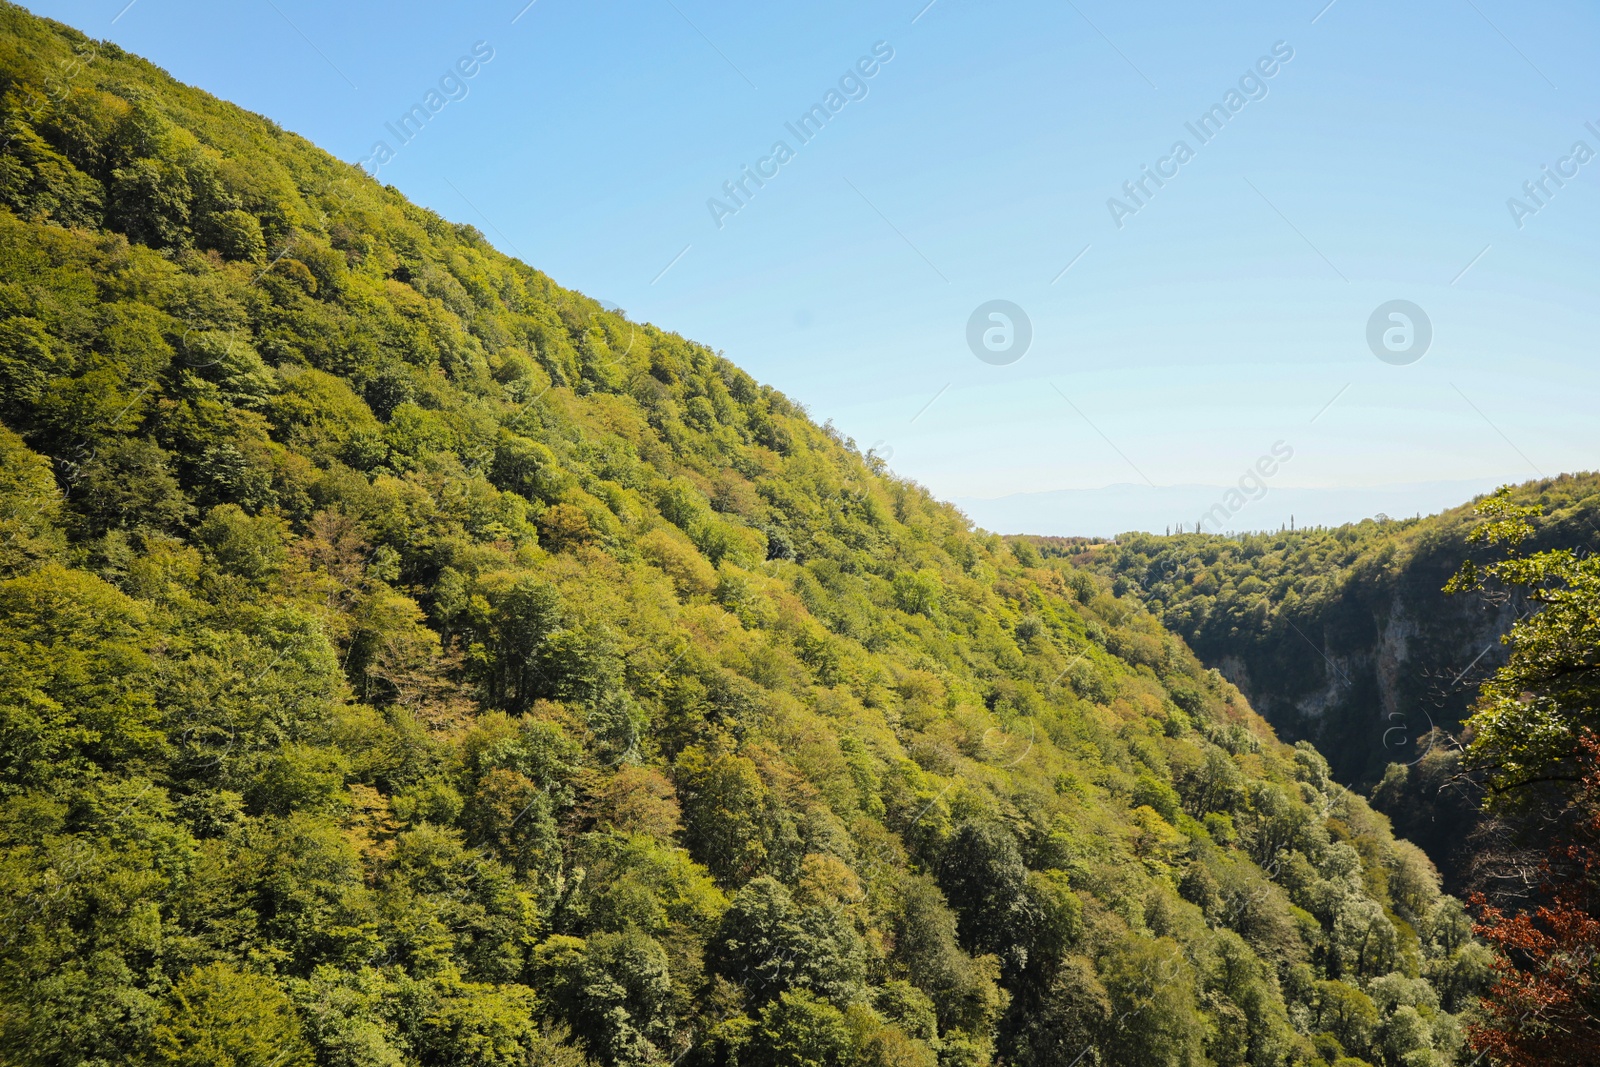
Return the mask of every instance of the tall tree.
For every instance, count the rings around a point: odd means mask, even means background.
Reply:
[[[1485,683],[1469,728],[1467,762],[1487,783],[1486,807],[1506,820],[1516,841],[1554,840],[1543,863],[1537,904],[1510,914],[1480,894],[1473,900],[1481,915],[1477,931],[1501,950],[1496,982],[1482,1003],[1488,1021],[1471,1029],[1473,1044],[1511,1067],[1574,1067],[1591,1064],[1600,1045],[1600,744],[1593,730],[1600,725],[1600,559],[1560,548],[1520,554],[1540,507],[1515,503],[1507,486],[1478,507],[1488,522],[1473,533],[1474,539],[1505,549],[1505,557],[1480,568],[1467,562],[1447,589],[1489,589],[1491,583],[1522,589],[1539,610],[1517,623],[1507,639],[1513,648],[1507,664]]]

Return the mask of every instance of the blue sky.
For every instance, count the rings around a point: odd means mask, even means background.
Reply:
[[[479,40],[495,55],[380,173],[381,179],[574,287],[719,349],[942,496],[974,499],[1116,484],[1227,486],[1279,440],[1294,450],[1269,481],[1273,488],[1335,489],[1511,480],[1597,467],[1600,157],[1579,165],[1573,143],[1600,151],[1600,73],[1593,62],[1600,12],[1576,3],[1443,0],[1397,7],[1364,0],[1228,4],[923,0],[774,6],[681,0],[339,4],[252,0],[224,5],[180,0],[34,2],[30,8],[148,57],[182,79],[263,114],[355,162]],[[1021,306],[1033,326],[1027,354],[1004,366],[978,360],[966,341],[973,309],[996,298]],[[1402,366],[1378,360],[1365,337],[1373,310],[1397,298],[1422,308],[1434,335],[1425,356]],[[879,43],[894,52],[807,144],[786,130]],[[720,229],[706,203],[781,140],[794,154]],[[1208,144],[1187,129],[1278,46],[1291,52]],[[1181,139],[1194,154],[1119,227],[1106,204]],[[1518,225],[1506,203],[1546,167],[1578,171]]]

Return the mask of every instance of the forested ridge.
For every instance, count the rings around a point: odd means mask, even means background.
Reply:
[[[1111,578],[1114,592],[1135,594],[1201,657],[1242,687],[1254,707],[1286,738],[1311,740],[1328,759],[1337,780],[1371,795],[1406,837],[1423,846],[1457,887],[1478,877],[1483,849],[1471,838],[1483,792],[1462,770],[1461,734],[1484,682],[1507,663],[1508,647],[1500,640],[1537,607],[1518,586],[1446,593],[1445,586],[1466,559],[1480,564],[1494,558],[1494,549],[1471,539],[1481,523],[1470,501],[1440,514],[1412,519],[1369,519],[1340,526],[1235,535],[1123,535],[1114,540],[1029,538],[1046,557],[1066,559]],[[1525,548],[1534,551],[1564,548],[1586,553],[1600,546],[1600,475],[1579,474],[1540,479],[1512,488],[1511,500],[1534,509]]]
[[[1494,959],[1420,851],[1331,775],[1314,747],[1279,743],[1242,694],[1108,580],[981,531],[704,346],[600,306],[268,122],[173,81],[148,63],[6,4],[0,14],[0,1063],[24,1065],[644,1065],[810,1067],[1269,1065],[1421,1067],[1473,1061],[1464,1030]]]
[[[1069,568],[1068,560],[1113,578],[1112,593],[1134,593],[1251,688],[1281,729],[1322,735],[1335,743],[1335,778],[1371,761],[1374,734],[1392,756],[1371,796],[1471,894],[1477,933],[1496,948],[1492,981],[1468,1030],[1470,1042],[1492,1063],[1513,1067],[1591,1067],[1600,1048],[1600,574],[1595,475],[1582,473],[1511,486],[1441,515],[1395,523],[1383,518],[1335,528],[1223,537],[1016,538],[1012,550]]]

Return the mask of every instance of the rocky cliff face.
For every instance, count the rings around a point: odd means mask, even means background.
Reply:
[[[1263,656],[1224,655],[1217,665],[1287,738],[1309,740],[1326,750],[1339,779],[1372,796],[1376,807],[1392,818],[1397,832],[1421,846],[1434,860],[1452,891],[1463,891],[1471,881],[1472,840],[1478,828],[1476,788],[1459,773],[1459,735],[1480,683],[1504,662],[1506,651],[1500,640],[1521,610],[1518,605],[1430,597],[1414,601],[1397,589],[1385,603],[1346,604],[1349,613],[1368,612],[1371,630],[1363,637],[1332,624],[1309,631],[1300,643],[1305,658],[1322,666],[1319,683],[1289,694],[1276,687],[1284,676]]]
[[[1382,778],[1388,764],[1415,762],[1427,748],[1444,742],[1434,731],[1458,734],[1481,682],[1506,660],[1502,639],[1524,606],[1508,602],[1496,604],[1477,598],[1447,598],[1438,589],[1423,591],[1437,574],[1419,562],[1420,573],[1407,573],[1390,589],[1354,588],[1320,615],[1298,624],[1285,619],[1291,637],[1286,646],[1270,645],[1219,655],[1215,664],[1287,738],[1312,740],[1326,751],[1337,776],[1356,787],[1369,788]],[[1289,670],[1282,669],[1287,658],[1303,661]],[[1302,685],[1284,685],[1296,677],[1304,680]]]
[[[1140,596],[1208,665],[1221,671],[1286,740],[1311,742],[1326,755],[1337,780],[1373,798],[1401,833],[1426,849],[1455,888],[1465,885],[1477,801],[1472,784],[1458,774],[1458,738],[1482,682],[1506,661],[1502,639],[1531,606],[1515,596],[1447,595],[1442,589],[1464,560],[1487,558],[1469,536],[1477,521],[1470,504],[1437,516],[1394,522],[1367,521],[1353,526],[1229,537],[1125,535],[1113,543],[1035,541],[1043,552],[1055,551],[1111,578],[1118,592]],[[1518,487],[1519,503],[1537,503],[1544,511],[1525,553],[1555,547],[1600,545],[1600,476],[1575,474]]]

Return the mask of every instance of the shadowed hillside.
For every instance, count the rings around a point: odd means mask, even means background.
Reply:
[[[1048,555],[1062,557],[1112,578],[1115,589],[1137,595],[1206,662],[1239,685],[1262,715],[1288,740],[1309,739],[1327,756],[1336,779],[1367,793],[1381,784],[1378,804],[1460,884],[1467,879],[1473,855],[1467,838],[1481,794],[1458,776],[1459,749],[1451,735],[1458,735],[1483,682],[1507,661],[1501,638],[1529,608],[1517,592],[1446,594],[1443,587],[1465,560],[1489,558],[1485,548],[1467,542],[1476,523],[1470,503],[1436,516],[1239,536],[1129,534],[1110,542],[1032,539]],[[1600,544],[1600,476],[1585,474],[1527,483],[1513,491],[1515,501],[1542,507],[1528,549],[1567,547],[1589,550]]]

